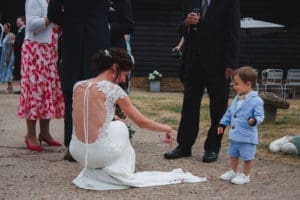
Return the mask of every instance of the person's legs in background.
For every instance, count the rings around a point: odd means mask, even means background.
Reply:
[[[198,57],[195,53],[187,60],[186,67],[186,74],[184,84],[184,94],[182,110],[181,115],[181,119],[178,131],[177,140],[179,145],[172,151],[165,153],[164,156],[165,159],[174,159],[184,157],[191,156],[191,149],[198,135],[199,129],[200,111],[200,107],[203,93],[204,89],[204,83],[203,81],[205,76],[199,65]]]
[[[190,85],[187,83],[185,84],[183,104],[182,108],[180,125],[179,126],[177,138],[178,146],[172,151],[165,153],[164,156],[165,159],[175,159],[177,158],[191,156],[191,149],[197,137],[199,129],[200,111],[200,107],[201,103],[202,95],[204,88],[200,88],[194,84]]]
[[[72,92],[65,91],[63,92],[64,96],[65,105],[64,120],[64,143],[65,147],[69,148],[69,146],[72,136],[72,131],[73,127],[72,120]],[[72,161],[74,162],[75,160],[71,155],[68,149],[64,157],[64,160]]]
[[[217,129],[219,122],[226,110],[228,105],[229,90],[230,88],[229,80],[226,80],[225,77],[220,76],[215,79],[212,79],[208,82],[207,87],[209,97],[210,101],[210,110],[211,126],[208,132],[204,147],[205,152],[203,158],[203,162],[213,162],[217,160],[219,151],[221,147],[221,145],[222,135],[218,135],[217,133]]]
[[[15,55],[15,61],[13,71],[13,80],[19,83],[19,82],[21,78],[20,63],[20,59],[22,58],[20,58]],[[16,90],[18,91],[12,91],[16,94],[20,94],[20,90]]]

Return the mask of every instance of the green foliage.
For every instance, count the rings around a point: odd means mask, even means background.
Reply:
[[[126,116],[122,111],[118,105],[116,105],[116,108],[115,113],[118,117],[122,119],[126,119]],[[136,131],[132,129],[131,124],[132,123],[127,122],[126,125],[128,129],[129,133],[129,137],[131,140]]]
[[[129,131],[129,137],[131,140],[136,131],[132,129],[131,124],[132,123],[126,123],[126,125]]]

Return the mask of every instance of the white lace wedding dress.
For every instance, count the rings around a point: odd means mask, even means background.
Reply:
[[[135,152],[130,142],[128,130],[125,124],[120,121],[112,121],[115,111],[115,102],[120,98],[126,97],[127,95],[119,86],[107,81],[101,81],[97,83],[93,83],[85,81],[80,81],[74,87],[74,89],[80,85],[85,87],[85,95],[84,99],[88,99],[87,98],[91,84],[96,84],[98,91],[105,96],[105,121],[99,131],[99,135],[95,142],[91,143],[87,143],[89,134],[85,131],[85,143],[81,142],[77,137],[73,127],[73,134],[69,149],[73,157],[85,167],[82,171],[73,181],[76,186],[80,188],[95,190],[104,190],[123,189],[131,187],[143,187],[165,185],[186,182],[194,183],[195,182],[202,182],[206,181],[206,178],[197,177],[188,172],[183,172],[180,168],[169,172],[160,172],[156,171],[142,172],[135,173]],[[88,110],[84,109],[85,114],[84,121],[85,130],[86,130],[87,124],[86,116],[88,116]],[[86,100],[84,104],[88,103]]]

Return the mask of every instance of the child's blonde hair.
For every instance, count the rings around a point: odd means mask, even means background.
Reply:
[[[241,80],[245,83],[249,81],[251,83],[251,87],[254,89],[255,89],[257,80],[257,75],[258,77],[256,70],[255,70],[250,66],[244,66],[242,67],[241,67],[237,69],[233,72],[232,78],[234,78],[234,76],[238,75]]]

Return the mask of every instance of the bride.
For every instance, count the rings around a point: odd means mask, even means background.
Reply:
[[[145,117],[134,107],[126,93],[117,84],[124,82],[132,66],[132,62],[131,58],[126,51],[118,48],[113,48],[96,53],[93,58],[92,63],[99,76],[91,79],[82,81],[76,83],[73,90],[73,133],[70,145],[70,152],[75,159],[84,166],[84,170],[72,181],[76,186],[80,188],[95,190],[102,190],[123,189],[131,187],[143,187],[172,184],[184,182],[201,182],[206,181],[206,178],[201,178],[178,169],[168,172],[141,172],[135,173],[135,152],[130,143],[128,130],[125,124],[121,121],[113,121],[115,105],[118,104],[127,117],[137,124],[139,127],[166,134],[164,142],[171,145],[174,140],[173,131],[170,126],[156,122]]]

